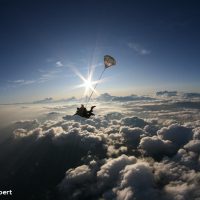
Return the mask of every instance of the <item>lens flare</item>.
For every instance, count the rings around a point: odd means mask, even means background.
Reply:
[[[95,85],[98,83],[102,82],[104,80],[93,81],[92,79],[94,70],[93,66],[92,68],[88,74],[88,75],[89,76],[85,77],[79,72],[75,66],[71,66],[72,71],[76,74],[75,75],[79,77],[83,82],[82,84],[75,86],[75,88],[85,88],[83,96],[86,97],[84,96],[89,96],[90,92],[92,92],[92,91],[97,95],[99,95],[97,91],[97,90],[94,89]]]

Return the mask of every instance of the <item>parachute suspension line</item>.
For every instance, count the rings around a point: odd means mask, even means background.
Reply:
[[[86,106],[86,108],[88,104],[94,92],[94,91],[95,90],[98,84],[101,79],[103,74],[106,69],[107,68],[104,68],[100,76],[99,77],[99,78],[94,88],[95,89],[93,90],[92,91],[87,101]]]

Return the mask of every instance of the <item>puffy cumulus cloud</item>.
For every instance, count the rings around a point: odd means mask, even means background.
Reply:
[[[114,189],[114,191],[116,194],[116,199],[118,200],[122,200],[127,199],[125,200],[140,199],[157,199],[158,195],[158,194],[154,188],[155,186],[154,180],[154,176],[152,170],[152,168],[145,162],[140,162],[135,164],[129,165],[126,166],[125,169],[120,172],[121,174],[121,180],[119,186]]]
[[[200,163],[199,154],[196,153],[192,151],[188,151],[184,149],[179,149],[179,150],[175,156],[174,156],[173,160],[179,163],[180,163],[180,165],[186,166],[191,169],[198,170],[200,170]]]
[[[39,136],[40,136],[39,139],[43,139],[49,138],[52,142],[52,144],[59,146],[61,145],[64,146],[66,145],[72,147],[72,146],[80,150],[80,149],[90,151],[95,151],[98,155],[97,151],[102,154],[102,153],[106,151],[106,150],[103,144],[103,140],[101,137],[101,136],[93,134],[83,129],[88,128],[90,132],[91,131],[91,127],[89,125],[89,129],[88,127],[83,125],[83,127],[79,128],[73,127],[67,132],[63,130],[62,126],[60,127],[53,127],[45,131],[41,132]]]
[[[190,140],[192,141],[188,141],[190,142],[185,145],[184,144],[184,148],[188,150],[199,154],[200,152],[200,140]]]
[[[199,129],[200,125],[200,120],[195,120],[193,121],[185,122],[184,125],[185,126],[189,128],[195,128]],[[191,119],[190,118],[190,120],[191,120]]]
[[[167,119],[169,120],[165,120],[163,123],[164,126],[169,126],[173,124],[177,124],[178,122],[176,120],[172,119]]]
[[[192,139],[193,135],[192,129],[182,126],[178,124],[173,124],[168,127],[164,127],[160,129],[157,133],[160,138],[164,140],[169,140],[171,141],[178,146],[181,146],[185,144],[190,140]]]
[[[120,132],[124,139],[124,143],[130,147],[135,148],[139,145],[140,140],[141,136],[145,135],[145,131],[143,129],[139,128],[133,128],[125,127],[121,127]]]
[[[93,133],[97,132],[96,128],[93,126],[85,124],[86,125],[81,125],[81,129],[83,130],[87,130],[89,132],[93,132]]]
[[[75,121],[76,122],[81,124],[79,125],[89,125],[93,126],[98,129],[103,128],[109,127],[108,126],[110,121],[109,119],[105,119],[103,116],[99,116],[88,119],[83,118],[77,115],[72,115],[74,116],[68,115],[66,115],[63,119],[69,122],[73,125]]]
[[[112,125],[107,128],[105,128],[104,133],[109,134],[107,135],[113,134],[117,133],[115,134],[119,133],[120,127],[120,125],[116,124],[118,125]]]
[[[27,130],[23,129],[15,129],[13,133],[14,133],[15,137],[20,137],[27,136]]]
[[[194,139],[198,139],[199,141],[200,137],[200,126],[198,127],[194,129],[193,130],[193,134],[194,132],[193,137]]]
[[[35,140],[41,136],[43,135],[43,133],[42,128],[37,128],[30,131],[25,130],[27,129],[15,129],[13,132],[15,139],[20,139],[18,140],[22,139],[26,139],[24,138],[29,139],[35,139]]]
[[[158,131],[160,127],[157,125],[151,124],[146,125],[144,128],[144,132],[145,130],[147,134],[151,136],[156,135],[157,135],[157,131]]]
[[[164,190],[168,199],[177,200],[198,199],[200,194],[199,189],[200,191],[200,187],[199,187],[194,184],[180,183],[179,181],[175,181],[165,186]]]
[[[92,170],[88,167],[90,166],[84,165],[80,165],[82,166],[79,166],[74,169],[70,169],[66,172],[65,177],[59,185],[59,189],[62,191],[67,192],[71,190],[77,185],[79,185],[83,183],[86,184],[86,182],[90,180],[91,179],[93,175],[92,174]]]
[[[175,200],[179,199],[184,200],[189,199],[194,200],[198,198],[200,189],[199,183],[200,177],[200,173],[190,169],[185,166],[181,165],[180,163],[174,162],[167,160],[164,161],[159,163],[154,163],[154,169],[156,184],[160,186],[162,188],[161,193],[161,199],[165,199],[169,200],[171,199]]]
[[[186,167],[181,165],[177,162],[171,161],[168,159],[166,159],[161,162],[155,162],[153,166],[155,171],[155,175],[156,181],[162,185],[166,185],[170,183],[171,182],[178,180],[181,181],[179,180],[185,181],[189,178],[190,179],[194,178],[195,174],[195,171],[191,170],[190,170]]]
[[[50,183],[55,186],[60,182],[65,171],[72,167],[80,165],[93,159],[102,159],[106,157],[107,149],[104,137],[99,130],[97,133],[96,127],[86,124],[82,124],[76,121],[57,121],[44,124],[36,128],[35,127],[31,130],[25,129],[20,127],[31,128],[25,123],[18,123],[17,129],[13,131],[15,137],[11,137],[8,141],[1,145],[0,157],[0,161],[6,164],[9,167],[0,166],[0,184],[3,186],[8,179],[12,183],[11,187],[15,188],[16,192],[16,199],[24,198],[31,194],[36,198],[41,195],[34,192],[36,190],[40,191],[40,183],[32,189],[31,184],[34,182],[42,182],[43,192],[49,190],[51,186],[48,184]],[[8,160],[11,154],[16,156],[13,158]],[[26,191],[22,194],[22,188],[26,188]],[[30,184],[26,182],[27,177],[30,181]],[[51,193],[51,195],[56,191],[54,189]],[[6,176],[3,174],[9,174]],[[18,186],[20,181],[20,187]],[[84,157],[86,158],[84,162]],[[35,125],[34,120],[33,123]],[[26,126],[22,125],[26,124]]]
[[[61,198],[58,199],[71,199],[75,200],[82,199],[90,199],[91,197],[95,199],[95,198],[99,193],[95,182],[96,180],[96,173],[97,169],[96,165],[97,165],[96,161],[92,160],[89,164],[90,165],[84,165],[86,164],[79,166],[78,167],[69,169],[65,174],[65,176],[61,183],[59,183],[57,187]]]
[[[114,147],[116,146],[109,145],[107,149],[107,154],[109,157],[116,156],[120,156],[118,155],[123,154],[127,152],[127,147],[125,146],[121,146],[118,148]]]
[[[39,127],[40,123],[36,120],[19,120],[21,121],[14,122],[11,126],[11,127],[13,130],[18,129],[24,129],[28,130],[28,131],[33,129]]]
[[[156,136],[152,136],[154,137],[145,137],[141,139],[140,144],[140,148],[145,151],[145,152],[147,156],[151,156],[155,158],[156,159],[160,159],[164,156],[171,156],[176,153],[176,148],[171,141],[167,140],[162,140]]]
[[[128,117],[122,118],[121,123],[122,125],[132,127],[138,127],[142,128],[149,123],[147,123],[147,122],[140,118],[134,116],[132,117]]]
[[[42,133],[43,136],[46,136],[50,135],[55,138],[59,138],[61,135],[62,133],[63,135],[64,131],[62,127],[52,127],[52,128]]]
[[[134,156],[131,156],[129,157],[125,155],[121,155],[120,157],[113,159],[108,159],[104,165],[102,165],[100,169],[97,173],[98,183],[99,187],[103,187],[107,186],[111,187],[112,185],[116,184],[116,180],[117,180],[119,176],[119,172],[127,165],[136,163],[137,160],[136,159]]]
[[[109,120],[120,120],[124,115],[118,112],[111,112],[107,114],[104,116],[104,119]]]
[[[112,188],[117,185],[117,180],[120,179],[120,171],[124,169],[128,165],[136,163],[136,158],[132,156],[129,157],[125,155],[121,155],[120,157],[113,159],[108,159],[104,161],[98,163],[94,160],[90,161],[88,165],[81,165],[75,168],[72,168],[67,171],[64,178],[58,186],[58,188],[64,198],[71,199],[97,199],[101,196],[107,196],[114,195]],[[98,167],[99,164],[102,167]]]

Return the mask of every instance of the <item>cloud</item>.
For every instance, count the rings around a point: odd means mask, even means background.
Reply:
[[[138,162],[138,163],[131,165],[127,165],[124,170],[121,171],[121,180],[119,186],[114,189],[115,192],[117,197],[116,199],[118,200],[122,200],[127,199],[125,200],[138,199],[156,199],[156,196],[154,190],[154,176],[152,172],[152,168],[145,162]]]
[[[149,124],[142,119],[134,116],[132,117],[126,117],[121,119],[121,124],[125,126],[134,127],[138,127],[142,128],[146,125]]]
[[[61,61],[57,61],[56,63],[56,67],[63,67],[64,66],[62,62]]]
[[[164,127],[157,132],[158,136],[162,139],[165,140],[169,140],[175,144],[176,145],[181,146],[185,144],[190,140],[192,139],[193,135],[193,133],[191,129],[189,128],[187,128],[178,124],[173,124],[168,127]]]
[[[200,154],[200,140],[190,140],[185,146],[184,144],[184,148],[190,151]]]
[[[127,44],[129,48],[133,50],[140,55],[148,55],[152,52],[151,51],[144,48],[140,45],[136,43],[129,42],[128,44]]]
[[[199,171],[200,167],[199,158],[199,154],[192,151],[189,151],[185,149],[180,148],[177,153],[173,158],[173,160],[180,164],[180,166],[184,166],[188,168],[188,169],[195,170]],[[196,149],[198,148],[194,148],[194,145],[192,149],[198,150]],[[186,147],[187,149],[187,146]]]
[[[167,97],[177,96],[177,91],[160,91],[156,92],[157,97],[158,96],[162,96]]]
[[[104,118],[107,120],[120,120],[123,116],[124,115],[119,112],[110,112],[106,114],[105,113]]]
[[[39,127],[40,123],[39,124],[38,120],[22,120],[15,122],[12,124],[11,125],[12,130],[19,129],[24,129],[28,131],[32,130],[38,127]]]
[[[145,96],[139,96],[132,94],[134,95],[126,96],[113,96],[107,93],[103,93],[105,94],[102,94],[96,98],[96,100],[101,101],[112,101],[121,102],[136,101],[142,101],[155,100],[154,98]]]
[[[194,135],[193,133],[193,138],[199,140],[200,140],[200,127],[197,127],[193,129]]]
[[[159,131],[159,126],[157,124],[153,125],[155,124],[149,124],[144,127],[144,131],[146,132],[146,135],[152,136],[157,134],[158,129]]]
[[[184,101],[181,100],[177,102],[172,101],[170,102],[164,102],[159,104],[155,104],[155,103],[151,105],[144,105],[143,108],[144,109],[148,110],[159,111],[160,114],[162,110],[177,111],[179,109],[200,109],[200,102]],[[181,111],[184,112],[184,110]],[[168,113],[170,113],[169,111]]]
[[[24,83],[26,81],[22,79],[18,79],[20,80],[9,81],[9,82],[16,83]]]
[[[144,135],[145,135],[145,131],[143,129],[139,128],[133,128],[125,127],[121,127],[120,132],[121,135],[123,136],[125,144],[131,147],[131,148],[135,148],[139,145],[140,139],[141,136]]]
[[[111,101],[113,97],[112,95],[111,97],[111,95],[107,93],[104,93],[102,94],[96,98],[98,101]]]
[[[60,69],[53,69],[46,71],[42,72],[42,75],[41,73],[39,77],[36,81],[39,83],[43,83],[53,79],[58,76],[56,75],[62,72],[62,69],[58,68]]]
[[[154,137],[143,137],[140,142],[140,148],[145,151],[146,155],[149,156],[150,156],[156,159],[160,159],[164,157],[162,156],[171,156],[175,154],[177,149],[173,144],[171,141],[167,140],[162,140],[156,136],[152,136]]]
[[[173,200],[182,199],[195,199],[199,196],[199,192],[200,186],[199,188],[198,180],[200,176],[200,173],[193,170],[191,170],[186,167],[179,164],[180,163],[172,162],[171,162],[167,160],[162,162],[154,164],[155,173],[155,177],[157,181],[160,185],[164,185],[161,195],[162,195],[162,199],[175,199]]]
[[[48,97],[41,100],[38,100],[33,102],[34,104],[43,103],[50,103],[54,100],[53,99],[52,97]]]
[[[59,185],[59,190],[64,191],[65,193],[73,189],[73,187],[76,187],[76,185],[81,184],[85,184],[90,181],[91,178],[92,180],[93,173],[92,175],[92,170],[86,165],[82,165],[80,166],[79,166],[74,169],[70,169],[66,172],[65,177]]]
[[[184,92],[183,97],[188,98],[199,98],[200,97],[200,93],[185,93]]]
[[[120,157],[113,159],[111,159],[107,160],[105,164],[101,166],[100,170],[97,173],[98,183],[100,187],[110,186],[114,185],[119,175],[119,172],[127,165],[132,164],[136,162],[136,158],[133,156],[127,157],[129,156],[123,155],[120,156]]]
[[[35,80],[30,80],[18,79],[20,80],[15,80],[9,81],[7,82],[13,84],[11,85],[12,87],[21,86],[32,84],[36,82]]]
[[[132,95],[128,96],[114,97],[113,96],[112,101],[120,101],[121,102],[134,101],[149,100],[156,100],[154,98],[142,96]]]
[[[52,105],[29,104],[27,110],[17,106],[17,112],[24,112],[37,113],[36,120],[19,120],[0,130],[0,137],[1,141],[0,150],[0,185],[9,185],[15,192],[15,199],[28,199],[28,198],[49,200],[58,199],[69,199],[76,200],[81,199],[128,200],[154,199],[167,200],[187,199],[194,200],[199,197],[200,164],[199,159],[200,152],[199,145],[200,132],[199,111],[190,107],[186,108],[173,106],[184,101],[180,98],[160,98],[160,100],[129,102],[97,102],[96,116],[89,119],[84,119],[78,116],[68,115],[71,111],[75,109],[76,105],[63,103]],[[60,113],[59,117],[53,119],[48,116]],[[147,109],[147,106],[153,107],[160,106],[160,109]],[[182,116],[190,113],[190,118]],[[62,113],[68,113],[63,119]],[[10,112],[15,111],[13,105]],[[20,115],[26,119],[25,115]]]

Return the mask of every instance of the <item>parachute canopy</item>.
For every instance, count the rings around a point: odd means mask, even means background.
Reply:
[[[105,54],[104,59],[105,68],[108,68],[112,66],[112,65],[116,65],[116,60],[112,57],[110,55],[106,55]]]

